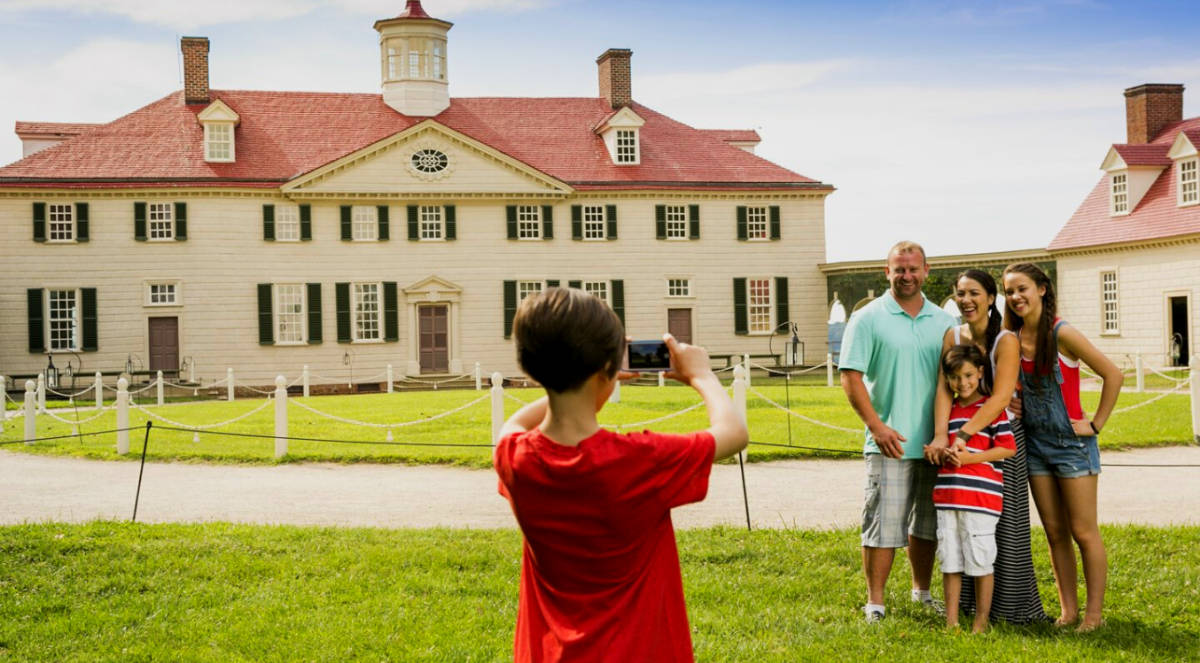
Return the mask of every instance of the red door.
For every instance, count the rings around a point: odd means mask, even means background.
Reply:
[[[149,319],[149,371],[176,371],[179,367],[178,317],[158,317]]]
[[[448,373],[448,306],[443,305],[418,306],[419,336],[419,359],[421,373]]]
[[[668,332],[672,334],[678,341],[686,343],[692,343],[692,310],[686,308],[682,309],[668,309]]]

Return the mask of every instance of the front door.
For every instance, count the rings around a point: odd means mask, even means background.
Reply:
[[[1189,333],[1188,298],[1184,296],[1169,296],[1168,301],[1169,337],[1168,342],[1169,354],[1168,359],[1171,366],[1187,366],[1191,352]]]
[[[668,309],[668,332],[680,342],[688,343],[692,343],[692,310],[687,308],[679,309]]]
[[[421,373],[445,373],[449,371],[448,324],[448,305],[427,305],[418,307],[419,335],[419,360]]]
[[[149,371],[177,371],[179,366],[178,317],[158,317],[149,319]]]

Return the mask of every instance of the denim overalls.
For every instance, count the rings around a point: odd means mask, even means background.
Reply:
[[[1061,371],[1057,341],[1059,328],[1065,323],[1059,320],[1053,328],[1053,375],[1019,372],[1022,404],[1022,422],[1027,439],[1029,475],[1051,475],[1063,478],[1073,478],[1100,473],[1098,445],[1096,435],[1079,436],[1075,433],[1068,415],[1061,388],[1064,379]]]

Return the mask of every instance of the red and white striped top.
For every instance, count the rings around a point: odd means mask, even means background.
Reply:
[[[983,462],[956,467],[948,463],[940,467],[933,492],[933,500],[936,508],[941,509],[974,511],[999,516],[1003,505],[1003,472],[995,463]],[[1016,451],[1015,439],[1006,413],[1002,410],[992,423],[971,437],[966,446],[969,453],[981,453],[995,447],[1009,448]],[[950,413],[949,432],[952,437],[965,425],[987,400],[982,398],[966,407],[955,403]]]

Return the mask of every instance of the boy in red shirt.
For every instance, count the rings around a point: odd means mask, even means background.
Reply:
[[[741,451],[749,441],[746,427],[710,366],[706,350],[663,336],[670,350],[672,369],[666,375],[694,387],[704,400],[711,427],[688,434],[615,433],[599,428],[596,417],[614,388],[625,353],[626,341],[621,322],[605,302],[578,289],[550,288],[523,301],[513,322],[519,366],[545,389],[547,396],[517,411],[505,423],[493,457],[501,494],[509,501],[524,536],[519,603],[514,642],[515,661],[694,661],[670,509],[705,498],[711,463]]]
[[[933,500],[937,513],[938,552],[943,572],[947,628],[957,628],[959,601],[963,574],[974,577],[976,605],[973,633],[980,633],[987,628],[993,589],[993,567],[996,556],[995,528],[1002,509],[1003,473],[995,463],[1016,454],[1015,440],[1005,411],[1001,411],[992,423],[967,439],[966,433],[957,435],[958,441],[939,470],[933,492]],[[942,369],[950,389],[956,396],[949,418],[949,434],[954,435],[982,406],[988,396],[981,380],[986,359],[975,345],[956,345],[947,349],[942,358]]]

